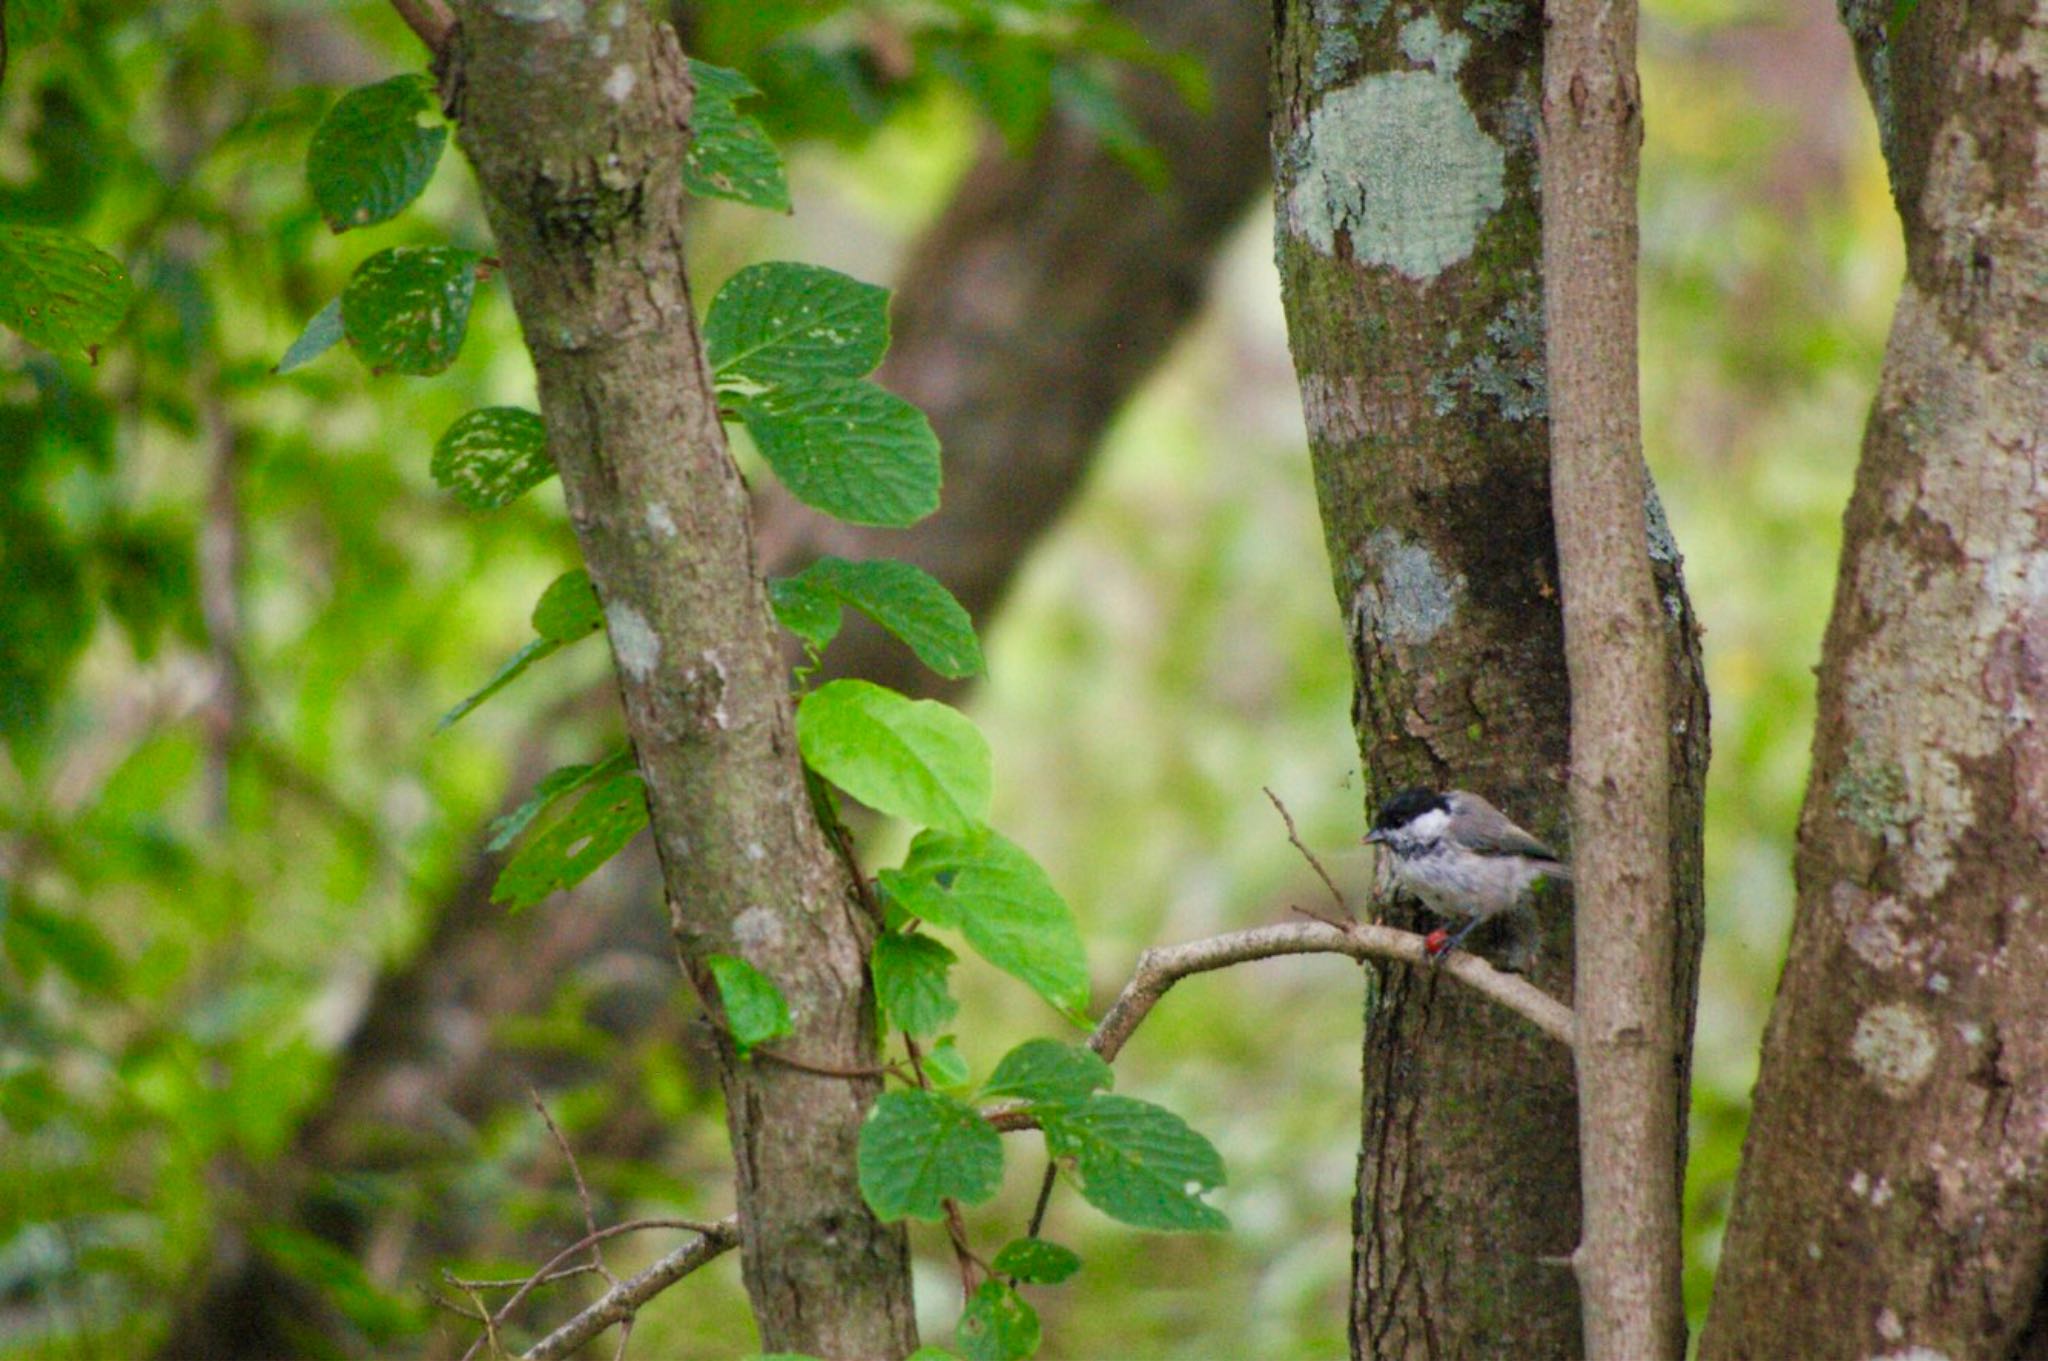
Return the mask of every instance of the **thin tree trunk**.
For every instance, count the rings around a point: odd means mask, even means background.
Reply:
[[[674,32],[635,6],[561,7],[540,19],[473,2],[462,6],[445,79],[538,378],[540,403],[580,546],[601,600],[680,955],[699,996],[716,998],[706,959],[713,952],[744,956],[779,986],[797,1023],[787,1048],[820,1065],[870,1064],[877,1048],[867,951],[875,928],[811,809],[795,748],[791,698],[754,548],[748,494],[727,449],[684,274],[680,164],[687,142],[691,90]],[[854,1145],[879,1080],[828,1078],[784,1065],[747,1063],[721,1044],[720,1063],[737,1178],[744,1274],[764,1349],[838,1357],[900,1357],[917,1345],[906,1235],[869,1211],[855,1177]]]
[[[1552,0],[1546,32],[1542,169],[1550,191],[1542,214],[1556,531],[1570,684],[1577,998],[1574,1054],[1578,1084],[1584,1230],[1573,1261],[1583,1300],[1586,1352],[1595,1361],[1677,1361],[1684,1351],[1677,1126],[1684,1116],[1672,1089],[1676,1079],[1668,838],[1669,780],[1664,644],[1647,540],[1637,373],[1637,174],[1642,125],[1633,0]]]
[[[1541,19],[1537,7],[1436,5],[1397,13],[1323,0],[1289,0],[1278,7],[1275,50],[1277,251],[1336,591],[1353,655],[1368,804],[1407,783],[1473,788],[1538,833],[1565,842],[1568,695],[1552,530],[1536,145],[1541,93]],[[1579,1241],[1577,1117],[1570,1054],[1523,1022],[1424,971],[1383,965],[1368,996],[1351,1327],[1354,1356],[1579,1356],[1581,1313],[1569,1273],[1554,1263]],[[1651,539],[1664,618],[1673,783],[1670,858],[1676,935],[1671,992],[1683,1034],[1690,1035],[1700,924],[1700,803],[1706,760],[1705,693],[1675,550],[1652,501]],[[1572,927],[1563,897],[1541,902],[1542,950],[1532,978],[1554,996],[1571,997]],[[1410,925],[1420,914],[1398,905],[1388,915]]]
[[[1701,1354],[1713,1358],[1812,1355],[1986,1357],[2041,1354],[2048,1243],[2048,755],[2048,277],[2048,16],[2038,5],[1927,0],[1914,7],[1855,0],[1843,9],[1875,111],[1905,236],[1908,267],[1845,521],[1843,559],[1822,661],[1814,758],[1796,865],[1799,897],[1789,956],[1767,1033],[1755,1106]]]

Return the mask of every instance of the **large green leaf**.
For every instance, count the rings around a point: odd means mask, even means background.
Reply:
[[[1081,1266],[1081,1258],[1068,1248],[1041,1238],[1025,1238],[1011,1241],[998,1252],[991,1265],[995,1272],[1025,1282],[1040,1284],[1057,1284],[1073,1276]]]
[[[989,961],[1020,979],[1070,1018],[1085,1025],[1089,983],[1083,946],[1071,910],[1030,854],[993,831],[981,828],[965,833],[931,830],[917,836],[901,869],[882,871],[879,883],[902,913],[961,931],[969,945]]]
[[[1036,1112],[1052,1155],[1073,1161],[1084,1199],[1113,1218],[1139,1227],[1168,1230],[1226,1230],[1227,1217],[1198,1197],[1226,1180],[1222,1160],[1210,1143],[1168,1110],[1133,1098],[1098,1094],[1079,1104],[1041,1106]]]
[[[692,59],[689,66],[696,93],[691,122],[693,141],[684,158],[683,183],[694,194],[728,199],[769,210],[788,212],[790,203],[782,159],[760,122],[737,111],[736,101],[760,93],[737,72]]]
[[[988,1098],[1017,1098],[1037,1103],[1076,1104],[1086,1101],[1093,1092],[1113,1086],[1113,1072],[1099,1055],[1084,1046],[1066,1044],[1050,1039],[1039,1038],[1025,1041],[1003,1057],[982,1092]]]
[[[307,178],[317,207],[335,232],[386,222],[413,201],[431,179],[448,137],[445,124],[420,125],[421,113],[439,113],[433,81],[425,75],[400,76],[347,92],[323,118],[312,139],[307,158]]]
[[[453,247],[400,246],[374,254],[357,267],[341,295],[342,317],[346,336],[365,363],[376,369],[425,376],[447,369],[459,352],[464,338],[481,256],[477,252]]]
[[[1024,1361],[1035,1354],[1041,1342],[1041,1327],[1035,1311],[1009,1284],[996,1280],[984,1281],[967,1303],[956,1329],[956,1341],[967,1361]]]
[[[986,819],[991,801],[992,770],[988,745],[974,725],[956,710],[936,701],[917,701],[864,681],[839,679],[805,695],[797,711],[797,735],[804,761],[817,773],[872,808],[925,827],[970,828]]]
[[[727,1026],[736,1045],[743,1056],[754,1046],[793,1033],[793,1025],[787,1003],[771,979],[748,961],[735,956],[712,954],[706,960],[718,988]]]
[[[332,300],[313,316],[279,361],[273,372],[282,375],[304,366],[339,343],[344,337],[340,298]]]
[[[623,848],[647,822],[645,790],[636,772],[617,775],[592,786],[570,813],[527,842],[501,872],[492,890],[492,901],[518,909],[534,905],[552,894],[581,882]]]
[[[910,1217],[931,1221],[943,1217],[943,1199],[952,1198],[972,1206],[990,1198],[1000,1184],[1003,1160],[1000,1135],[973,1107],[942,1093],[912,1090],[888,1092],[881,1096],[862,1127],[856,1160],[863,1197],[878,1216],[887,1221]]]
[[[538,414],[516,407],[489,407],[468,412],[453,423],[436,444],[430,468],[434,481],[471,509],[490,510],[504,506],[554,475],[555,469],[547,450],[546,427]]]
[[[873,951],[872,968],[877,997],[896,1027],[918,1036],[937,1034],[958,1011],[958,1002],[949,994],[948,973],[958,957],[942,943],[926,935],[887,932],[878,938]]]
[[[444,714],[437,723],[436,731],[444,730],[459,721],[538,662],[568,644],[596,632],[603,622],[603,615],[586,570],[578,568],[559,576],[544,592],[533,611],[532,623],[538,636],[513,655],[478,689]]]
[[[0,225],[0,323],[20,334],[27,342],[55,352],[92,352],[118,328],[133,301],[134,290],[120,262],[83,239],[66,232],[38,227]]]
[[[892,560],[851,561],[830,556],[820,558],[796,576],[770,581],[770,594],[779,622],[817,649],[823,649],[840,630],[842,604],[858,608],[911,648],[920,661],[942,676],[957,679],[979,673],[984,667],[979,643],[967,612],[944,586],[913,564]]]
[[[778,386],[800,386],[825,377],[860,378],[875,370],[889,344],[888,291],[823,267],[785,262],[750,265],[732,276],[716,294],[706,319],[704,337],[707,355],[717,385],[745,393]]]
[[[938,440],[922,410],[901,398],[865,380],[820,379],[801,387],[771,389],[739,403],[739,414],[762,455],[789,491],[807,505],[849,523],[896,527],[911,525],[938,508],[941,479]]]

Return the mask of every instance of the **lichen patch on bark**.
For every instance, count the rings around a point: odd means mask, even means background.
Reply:
[[[1911,1094],[1930,1075],[1938,1049],[1937,1035],[1917,1007],[1903,1003],[1891,1003],[1869,1008],[1859,1019],[1850,1041],[1851,1056],[1868,1077],[1889,1096],[1901,1099]]]

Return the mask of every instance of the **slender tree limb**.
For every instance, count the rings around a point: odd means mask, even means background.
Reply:
[[[1583,1227],[1576,1258],[1587,1354],[1594,1361],[1674,1361],[1684,1353],[1676,1128],[1678,1053],[1671,987],[1675,929],[1668,865],[1671,770],[1667,735],[1665,645],[1649,553],[1636,369],[1636,188],[1642,123],[1635,60],[1635,0],[1551,0],[1544,52],[1543,241],[1552,449],[1552,490],[1571,702],[1571,783],[1576,901],[1575,990]]]
[[[431,53],[438,56],[444,49],[455,24],[454,15],[441,0],[391,0],[393,7]]]
[[[552,1361],[569,1355],[614,1324],[630,1325],[638,1309],[686,1276],[739,1244],[738,1220],[735,1216],[704,1226],[700,1238],[663,1256],[644,1270],[626,1279],[523,1353],[523,1361]]]

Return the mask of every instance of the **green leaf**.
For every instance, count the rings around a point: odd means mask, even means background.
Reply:
[[[538,782],[531,796],[515,810],[490,822],[486,851],[500,852],[512,843],[536,817],[561,799],[593,783],[632,768],[633,758],[630,749],[624,749],[598,763],[569,765],[552,771]]]
[[[252,1236],[259,1249],[288,1274],[314,1287],[372,1341],[390,1343],[417,1327],[417,1309],[403,1296],[384,1293],[353,1256],[317,1235],[284,1225],[255,1225]]]
[[[1073,1160],[1084,1199],[1113,1218],[1138,1227],[1168,1230],[1220,1230],[1228,1228],[1227,1217],[1198,1197],[1226,1180],[1222,1160],[1211,1144],[1172,1113],[1149,1103],[1123,1096],[1097,1095],[1078,1105],[1048,1105],[1036,1111],[1053,1156]]]
[[[533,611],[532,622],[539,637],[525,645],[495,672],[485,685],[452,708],[438,720],[435,731],[442,731],[462,719],[536,663],[564,646],[596,631],[603,623],[602,611],[586,571],[579,568],[559,576],[544,592]]]
[[[24,973],[33,973],[33,962],[47,961],[82,991],[104,996],[114,994],[120,987],[123,971],[120,954],[102,931],[87,919],[42,909],[17,897],[6,903],[0,924],[8,954]]]
[[[933,1345],[926,1344],[911,1354],[905,1361],[959,1361],[953,1354]]]
[[[1064,1246],[1039,1238],[1016,1239],[1005,1245],[993,1259],[992,1268],[996,1273],[1034,1284],[1058,1284],[1073,1276],[1083,1263],[1079,1255]]]
[[[858,379],[875,370],[889,344],[888,290],[822,267],[786,262],[772,262],[747,266],[728,279],[714,299],[706,320],[703,340],[716,384],[745,393],[781,386],[801,386],[826,377]]]
[[[335,233],[388,221],[416,198],[431,179],[448,137],[446,125],[420,126],[419,114],[439,111],[433,80],[425,75],[403,75],[347,92],[328,112],[314,133],[307,157],[307,177],[316,205]]]
[[[794,1033],[789,1007],[773,981],[748,961],[734,956],[713,953],[706,959],[717,985],[729,1030],[742,1057],[755,1045]]]
[[[943,1216],[942,1200],[950,1197],[970,1206],[990,1199],[1000,1184],[1003,1160],[1000,1134],[969,1105],[943,1093],[915,1090],[883,1093],[862,1128],[856,1161],[862,1194],[877,1215],[886,1221],[910,1217],[933,1222]]]
[[[851,561],[830,556],[821,558],[795,576],[770,582],[770,595],[779,621],[818,650],[827,645],[840,629],[842,604],[858,608],[911,648],[920,661],[940,675],[954,680],[979,673],[984,667],[979,643],[967,612],[944,586],[913,564],[891,560]]]
[[[736,101],[760,93],[737,72],[692,59],[689,66],[696,94],[691,121],[693,140],[684,158],[683,183],[692,194],[723,198],[774,211],[789,212],[790,203],[782,160],[767,132],[758,121],[737,111]]]
[[[872,808],[922,826],[969,828],[986,819],[991,801],[992,769],[987,743],[966,716],[938,701],[914,701],[883,687],[857,680],[838,680],[805,695],[797,711],[797,735],[804,761],[817,773]]]
[[[949,1035],[942,1038],[922,1056],[921,1063],[926,1076],[934,1086],[943,1089],[957,1089],[967,1085],[970,1070],[966,1057],[959,1051],[954,1037]]]
[[[992,1280],[983,1282],[965,1308],[956,1329],[956,1339],[967,1361],[1023,1361],[1036,1353],[1041,1341],[1040,1324],[1035,1311],[1008,1283]]]
[[[282,375],[304,366],[340,342],[344,337],[340,298],[332,300],[313,316],[279,361],[273,372]]]
[[[51,351],[93,353],[119,326],[134,299],[134,290],[120,262],[83,239],[66,232],[37,227],[0,225],[0,323],[20,334],[29,343]]]
[[[477,510],[492,510],[503,507],[556,474],[547,450],[546,427],[538,414],[516,407],[489,407],[468,412],[451,425],[436,444],[430,468],[436,484],[452,492],[465,506]]]
[[[821,378],[800,388],[775,388],[741,402],[738,413],[763,456],[789,491],[805,504],[849,523],[895,527],[911,525],[938,508],[941,478],[938,440],[922,410],[868,381]]]
[[[1888,18],[1886,35],[1888,43],[1896,43],[1903,26],[1918,7],[1919,0],[1893,0]]]
[[[558,891],[573,887],[604,864],[633,838],[648,820],[644,789],[637,772],[614,776],[589,788],[572,812],[528,841],[500,873],[492,891],[492,901],[517,909],[532,906]]]
[[[1113,1086],[1113,1071],[1101,1057],[1089,1048],[1042,1038],[1025,1041],[1004,1056],[982,1091],[985,1098],[1019,1098],[1036,1103],[1078,1104],[1086,1101],[1093,1092]]]
[[[904,913],[962,931],[969,945],[990,962],[1023,981],[1068,1017],[1085,1025],[1089,983],[1083,946],[1070,908],[1027,851],[985,827],[964,834],[929,830],[917,836],[901,869],[881,872],[881,887]]]
[[[341,297],[344,331],[366,365],[422,377],[447,369],[459,352],[464,338],[481,256],[477,252],[451,247],[400,246],[374,254],[356,268]]]
[[[873,951],[872,968],[877,997],[896,1027],[918,1036],[936,1034],[958,1012],[958,1004],[948,989],[948,972],[958,957],[942,943],[925,935],[888,932],[878,938]]]

